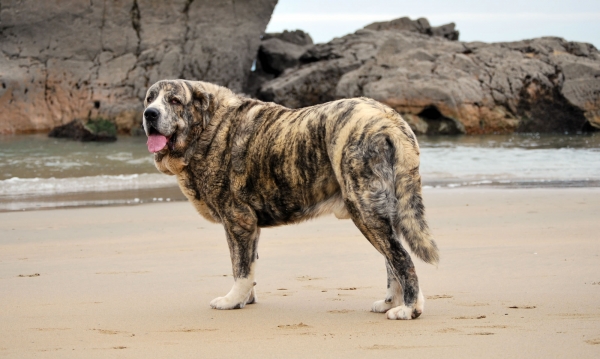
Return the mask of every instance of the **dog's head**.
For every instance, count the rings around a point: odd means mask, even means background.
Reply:
[[[207,126],[214,110],[214,97],[207,89],[204,83],[181,80],[164,80],[156,83],[148,89],[144,103],[145,109],[143,116],[143,126],[148,139],[148,150],[153,153],[169,154],[182,153],[194,136],[198,136],[201,131]]]

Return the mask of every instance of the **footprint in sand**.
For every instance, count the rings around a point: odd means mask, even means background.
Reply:
[[[469,316],[471,317],[466,316],[454,317],[451,319],[484,319],[487,317],[484,315],[480,315],[482,316]]]
[[[133,337],[135,336],[135,334],[121,331],[110,330],[100,329],[91,329],[89,330],[95,331],[101,334],[110,335],[114,335],[121,334],[126,336]]]
[[[472,307],[489,306],[489,303],[458,303],[455,305],[463,306]]]
[[[443,328],[445,329],[438,330],[435,332],[442,333],[461,333],[462,331],[455,328]]]
[[[320,280],[325,279],[321,277],[303,276],[299,276],[301,277],[296,277],[296,280],[301,281],[305,281]]]
[[[92,330],[102,334],[113,335],[119,334],[124,332],[111,330],[97,329],[90,329]]]
[[[511,306],[507,308],[511,309],[534,309],[537,307],[535,306]]]
[[[500,329],[504,329],[508,327],[504,325],[489,325],[485,326],[485,325],[483,326],[474,326],[474,328],[483,328]]]
[[[278,325],[278,328],[283,329],[293,329],[306,328],[311,327],[301,322],[298,324],[296,324]]]
[[[354,310],[343,309],[341,310],[331,310],[327,311],[328,313],[341,314],[347,313],[354,312]]]
[[[398,349],[398,347],[393,345],[388,345],[376,344],[371,346],[366,348],[366,349],[373,350],[383,350]]]

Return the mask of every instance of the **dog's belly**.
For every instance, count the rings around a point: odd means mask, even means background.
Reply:
[[[322,192],[318,200],[314,201],[303,201],[309,196],[293,195],[284,199],[279,196],[267,197],[260,203],[255,202],[252,207],[256,213],[259,227],[269,227],[300,222],[323,215],[334,213],[338,219],[344,219],[351,218],[342,199],[340,191],[339,190],[332,193]]]

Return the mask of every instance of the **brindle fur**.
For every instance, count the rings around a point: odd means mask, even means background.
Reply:
[[[416,138],[406,122],[392,109],[369,98],[346,99],[300,109],[292,109],[239,96],[227,89],[213,84],[181,80],[159,81],[148,90],[145,106],[160,111],[160,118],[152,123],[144,118],[146,134],[157,132],[171,138],[169,146],[155,154],[155,166],[164,173],[177,176],[180,188],[201,215],[210,221],[224,224],[230,250],[235,284],[230,293],[211,302],[214,308],[224,309],[239,308],[254,301],[254,272],[260,228],[300,222],[327,213],[335,213],[338,218],[350,218],[375,248],[385,257],[388,276],[388,293],[385,300],[374,303],[372,311],[383,312],[396,308],[390,319],[411,319],[419,316],[423,309],[423,300],[413,262],[399,240],[402,236],[416,255],[427,263],[438,263],[438,252],[424,217],[419,170],[419,149]]]

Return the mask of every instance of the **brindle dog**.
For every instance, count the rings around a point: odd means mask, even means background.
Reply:
[[[346,99],[300,109],[289,109],[279,105],[242,97],[225,88],[210,83],[180,80],[156,82],[147,92],[143,123],[148,139],[148,149],[154,153],[155,166],[163,173],[176,176],[181,190],[204,218],[224,225],[232,261],[234,284],[227,296],[214,299],[210,304],[215,309],[236,309],[255,302],[254,279],[260,228],[295,223],[332,212],[339,218],[350,218],[369,241],[385,257],[388,277],[387,295],[384,300],[376,301],[371,308],[375,312],[387,312],[388,319],[410,319],[418,317],[424,309],[424,300],[412,260],[400,241],[402,235],[415,255],[432,265],[438,262],[438,252],[424,217],[419,170],[419,148],[414,134],[398,113],[381,103],[365,98]]]

